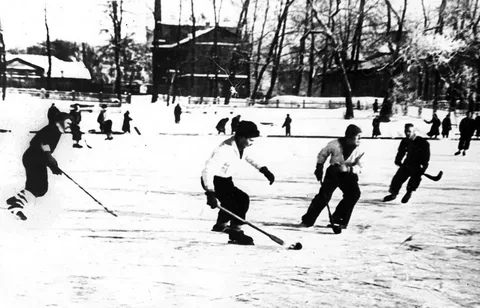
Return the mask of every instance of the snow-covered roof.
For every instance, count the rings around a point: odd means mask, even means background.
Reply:
[[[90,73],[85,66],[83,62],[68,62],[61,60],[54,56],[51,56],[52,60],[51,75],[52,78],[61,78],[84,79],[91,79]],[[43,55],[19,54],[14,54],[16,55],[6,53],[7,69],[12,64],[16,62],[25,62],[42,69],[45,77],[48,70],[48,57]]]

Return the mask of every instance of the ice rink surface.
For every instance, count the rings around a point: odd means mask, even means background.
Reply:
[[[293,117],[292,132],[301,131],[306,135],[342,133],[350,122],[370,130],[371,116],[359,111],[357,120],[345,121],[335,111],[315,110],[282,110],[234,109],[233,113],[266,124],[259,124],[262,135],[249,151],[275,174],[276,180],[271,187],[262,175],[246,164],[238,171],[235,183],[252,197],[247,220],[290,243],[301,242],[304,249],[297,251],[287,250],[246,225],[244,231],[254,238],[256,246],[227,245],[228,235],[210,232],[217,212],[206,205],[199,178],[205,162],[215,147],[226,138],[210,130],[222,115],[230,115],[231,109],[213,107],[206,111],[185,107],[181,125],[173,124],[173,109],[149,105],[129,106],[135,124],[143,134],[115,135],[113,141],[105,141],[104,135],[85,135],[93,149],[73,149],[70,135],[64,135],[54,154],[61,168],[107,207],[118,214],[118,219],[107,213],[66,177],[50,175],[50,191],[27,211],[28,221],[15,221],[4,209],[0,214],[0,307],[480,307],[478,292],[480,285],[480,203],[479,199],[480,143],[474,140],[466,156],[454,156],[457,140],[434,140],[430,142],[432,155],[428,173],[445,172],[441,181],[433,182],[425,178],[408,204],[382,202],[396,168],[393,161],[400,140],[362,140],[365,166],[360,178],[361,197],[354,210],[349,228],[340,235],[335,235],[326,226],[328,222],[327,212],[322,212],[313,228],[299,229],[291,226],[298,223],[319,188],[313,174],[318,151],[331,139],[266,137],[282,134],[281,122],[287,112]],[[28,131],[42,128],[44,113],[50,104],[39,102],[34,109],[22,100],[0,105],[0,128],[11,129],[11,133],[0,134],[0,199],[4,200],[23,188],[24,173],[20,157],[32,136]],[[400,117],[383,127],[385,136],[399,136],[405,122],[414,121],[423,132],[429,126],[414,117]],[[97,128],[95,111],[82,120],[82,130]],[[334,208],[342,196],[338,190],[329,204]],[[120,130],[120,111],[113,130]],[[322,118],[320,129],[311,125]]]

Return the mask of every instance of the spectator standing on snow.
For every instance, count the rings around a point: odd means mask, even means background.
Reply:
[[[431,122],[431,126],[430,130],[427,134],[428,136],[432,138],[437,138],[439,134],[440,136],[439,127],[441,126],[441,122],[438,117],[436,113],[433,113],[432,119],[429,121],[424,120],[425,123],[430,124]]]
[[[61,112],[59,110],[55,105],[55,103],[52,103],[51,107],[48,109],[47,114],[47,118],[49,123],[53,123],[55,120],[57,114]]]
[[[449,132],[451,131],[452,127],[450,115],[450,113],[448,113],[442,121],[442,137],[444,138],[448,138],[449,136]]]
[[[113,140],[113,135],[112,137],[113,132],[112,129],[113,123],[110,117],[110,113],[108,111],[106,107],[104,110],[103,117],[104,115],[104,121],[103,125],[104,131],[107,137],[106,140]]]
[[[403,203],[407,203],[411,197],[412,192],[418,188],[420,184],[422,176],[429,166],[430,154],[430,146],[427,140],[415,134],[414,124],[406,123],[404,132],[406,137],[401,141],[394,162],[399,167],[391,182],[389,190],[390,194],[384,197],[383,201],[386,202],[394,200],[398,194],[404,182],[408,180],[407,187],[407,191],[401,201]]]
[[[72,105],[72,109],[69,114],[70,117],[72,122],[70,126],[70,128],[72,135],[72,139],[74,142],[73,147],[76,148],[83,148],[83,146],[79,144],[79,143],[82,138],[82,134],[83,134],[80,129],[81,116],[81,112],[79,109],[79,105],[77,104]]]
[[[233,117],[231,123],[231,127],[232,135],[234,134],[238,127],[240,120],[241,116],[240,115],[236,115],[238,116]]]
[[[126,111],[124,114],[124,118],[122,127],[122,131],[125,133],[130,133],[130,121],[132,121],[132,117],[131,119],[129,111]]]
[[[225,129],[226,124],[229,120],[229,117],[221,119],[217,124],[216,127],[219,135],[221,133],[226,134],[226,127]]]
[[[458,145],[458,151],[453,155],[459,155],[463,149],[463,156],[467,155],[466,154],[466,150],[468,150],[470,145],[471,138],[472,138],[475,131],[475,120],[473,120],[473,116],[471,112],[467,112],[466,117],[462,119],[459,125],[460,137]]]
[[[101,133],[104,133],[105,129],[104,130],[105,119],[106,105],[102,104],[100,107],[102,108],[97,118],[97,123],[99,124],[99,128]]]
[[[182,109],[179,103],[178,102],[174,109],[174,113],[175,123],[180,123],[182,111]]]
[[[259,132],[255,123],[247,121],[241,121],[234,135],[220,144],[214,151],[212,155],[208,160],[202,173],[201,180],[207,199],[207,203],[212,209],[217,207],[217,199],[223,207],[244,219],[249,208],[250,199],[247,194],[235,186],[232,177],[234,166],[245,160],[262,173],[268,180],[271,186],[275,179],[274,175],[266,167],[259,164],[246,154],[246,148],[252,145],[255,138],[259,136]],[[220,210],[215,224],[211,231],[228,233],[230,242],[234,244],[245,245],[254,245],[253,239],[249,236],[245,235],[241,228],[242,222],[232,217],[228,214]]]
[[[352,124],[346,128],[345,136],[334,140],[328,143],[318,154],[316,168],[314,173],[317,179],[321,184],[319,192],[312,201],[305,215],[302,216],[302,222],[300,226],[305,227],[313,226],[321,211],[326,207],[330,200],[334,191],[338,188],[342,191],[343,197],[332,216],[332,225],[345,229],[348,225],[353,209],[361,194],[358,182],[358,176],[362,167],[361,159],[365,153],[359,148],[362,130],[357,126]],[[330,156],[329,166],[326,170],[325,177],[322,182],[324,164]]]
[[[379,105],[378,103],[378,99],[375,99],[375,100],[373,104],[373,112],[376,113],[378,112]]]
[[[479,113],[476,113],[476,117],[474,121],[475,121],[476,137],[477,139],[480,138],[480,117]]]
[[[58,175],[63,174],[57,162],[52,155],[56,148],[61,136],[71,124],[71,120],[68,114],[60,112],[55,115],[50,123],[39,131],[32,139],[29,147],[23,155],[22,162],[26,172],[26,181],[25,188],[15,195],[5,201],[9,206],[8,211],[20,220],[28,219],[23,211],[26,206],[34,202],[36,198],[44,196],[48,190],[48,176],[47,167],[51,169],[52,173]]]
[[[373,130],[372,131],[372,138],[376,138],[381,135],[380,126],[380,121],[379,116],[375,116],[375,117],[372,121]]]
[[[285,128],[285,135],[287,136],[291,136],[291,125],[292,119],[291,119],[289,114],[287,114],[287,115],[282,126],[282,128]]]

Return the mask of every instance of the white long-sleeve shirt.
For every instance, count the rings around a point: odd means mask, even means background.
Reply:
[[[242,157],[240,157],[240,152],[233,136],[223,142],[216,148],[211,156],[207,161],[204,169],[202,173],[202,177],[205,188],[209,191],[214,191],[213,177],[216,176],[227,178],[232,176],[235,170],[235,166],[239,164],[242,160],[246,161],[258,170],[262,167],[244,152]]]
[[[319,153],[317,157],[317,163],[324,164],[330,155],[330,165],[338,164],[343,165],[350,167],[352,172],[357,174],[361,172],[362,164],[361,159],[364,153],[358,146],[355,148],[347,159],[344,160],[343,149],[338,139],[337,139],[328,143]]]

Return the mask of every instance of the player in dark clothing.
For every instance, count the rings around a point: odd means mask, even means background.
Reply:
[[[48,110],[47,115],[48,121],[49,123],[53,123],[55,120],[56,115],[60,112],[58,108],[56,107],[54,103],[53,102],[51,106]]]
[[[228,116],[227,118],[223,118],[217,123],[216,128],[219,134],[221,133],[226,134],[226,130],[225,126],[226,124],[229,120]]]
[[[82,133],[79,125],[81,121],[81,112],[79,109],[79,105],[75,104],[69,114],[70,117],[72,121],[71,127],[70,125],[72,136],[72,140],[76,142],[73,145],[74,148],[81,148],[83,147],[79,143],[82,138]]]
[[[427,135],[432,138],[437,138],[440,133],[439,130],[440,125],[441,127],[441,123],[436,114],[437,113],[434,113],[431,120],[429,121],[423,120],[426,122],[424,123],[430,124],[431,122],[431,128]]]
[[[445,117],[442,122],[442,137],[444,138],[448,138],[449,136],[449,132],[451,131],[452,127],[450,116],[450,113],[448,113]]]
[[[409,123],[405,125],[405,134],[406,138],[402,139],[394,162],[399,168],[393,178],[389,190],[390,194],[384,197],[383,201],[386,202],[394,200],[398,194],[404,182],[408,180],[407,187],[407,191],[401,201],[403,203],[407,203],[411,197],[412,192],[416,190],[419,186],[421,181],[421,177],[428,167],[430,158],[430,146],[427,140],[415,134],[414,124]]]
[[[358,173],[360,173],[362,166],[361,159],[365,153],[359,148],[361,136],[361,129],[355,125],[352,124],[347,127],[344,137],[336,139],[328,143],[318,154],[316,168],[314,173],[318,181],[322,184],[318,194],[313,199],[305,215],[302,216],[302,220],[301,227],[309,227],[313,226],[317,218],[330,201],[334,192],[338,187],[342,191],[343,197],[332,216],[332,220],[333,226],[345,229],[349,222],[354,206],[360,197],[361,193],[358,183]],[[330,156],[329,165],[326,171],[325,177],[322,182],[324,164],[327,160]]]
[[[177,104],[174,109],[174,113],[175,123],[180,123],[182,111],[182,109],[180,105],[180,104],[177,103]]]
[[[62,174],[57,162],[52,154],[56,148],[62,134],[71,125],[71,120],[68,114],[59,112],[50,123],[39,131],[30,142],[30,145],[23,155],[22,161],[26,171],[26,181],[25,188],[5,202],[9,205],[8,210],[19,219],[26,220],[27,218],[23,212],[24,207],[35,200],[35,198],[45,195],[48,190],[48,179],[47,166],[51,169],[52,173],[58,175]]]
[[[377,138],[380,134],[381,136],[380,125],[380,120],[379,116],[376,116],[372,121],[373,130],[372,131],[372,138]]]
[[[472,138],[475,131],[475,120],[472,118],[473,116],[472,112],[467,112],[466,116],[465,118],[461,120],[460,125],[459,124],[460,137],[458,145],[458,151],[453,155],[459,155],[463,149],[463,154],[465,157],[466,153],[466,150],[468,150],[470,145],[471,138]]]
[[[476,115],[475,121],[476,135],[477,139],[480,138],[480,116],[478,112]]]
[[[240,121],[241,115],[236,115],[238,116],[233,117],[231,123],[231,127],[232,135],[234,134],[238,127]]]
[[[122,127],[122,131],[125,133],[130,133],[130,122],[132,119],[129,115],[129,111],[126,111],[124,115],[124,119]]]
[[[289,115],[288,113],[287,115],[284,122],[282,126],[282,128],[285,127],[285,135],[287,136],[291,136],[291,124],[292,120]]]

